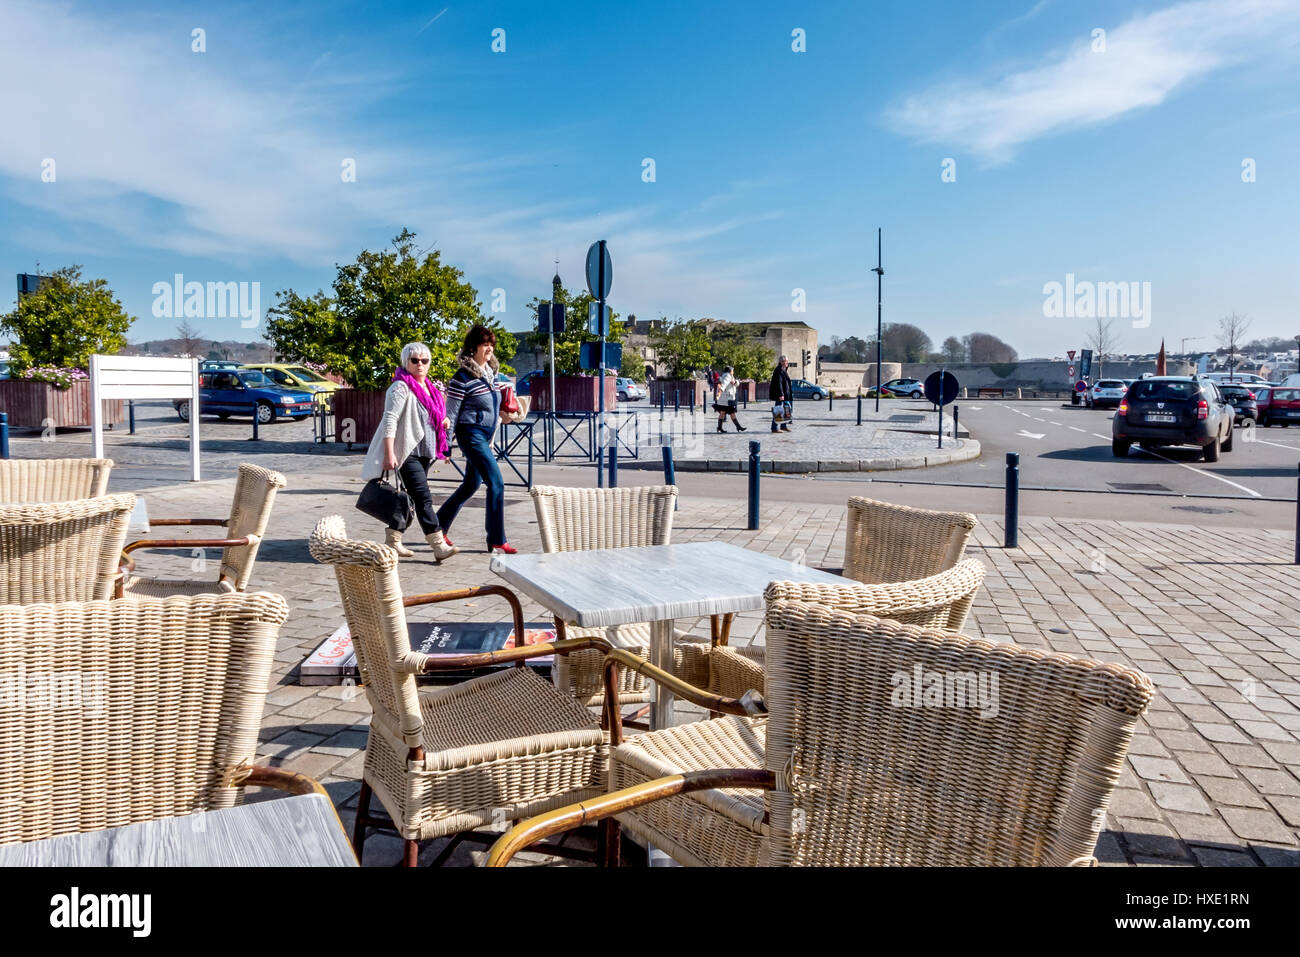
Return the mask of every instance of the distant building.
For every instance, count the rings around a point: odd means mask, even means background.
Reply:
[[[816,381],[816,361],[818,346],[817,331],[803,321],[790,322],[733,322],[728,324],[745,330],[749,337],[772,351],[775,359],[786,355],[793,378],[805,378]],[[801,364],[805,349],[809,356],[809,364],[805,367]],[[724,321],[713,319],[705,319],[711,327]]]

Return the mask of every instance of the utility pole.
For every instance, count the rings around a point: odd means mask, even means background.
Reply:
[[[880,409],[880,398],[882,386],[882,350],[883,346],[882,335],[882,305],[881,300],[883,269],[882,260],[881,227],[878,227],[878,264],[872,271],[877,274],[878,284],[877,347],[875,405],[875,409],[878,413]]]

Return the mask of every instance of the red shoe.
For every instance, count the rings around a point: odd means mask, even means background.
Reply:
[[[517,549],[507,543],[503,543],[502,545],[496,546],[489,546],[488,550],[490,554],[495,554],[499,553],[506,554],[518,554]]]
[[[454,544],[444,533],[443,536],[444,540],[448,546],[453,546]]]

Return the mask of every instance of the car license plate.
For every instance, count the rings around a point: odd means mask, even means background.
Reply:
[[[1172,422],[1176,421],[1176,417],[1173,413],[1157,412],[1147,412],[1145,419],[1149,422]]]

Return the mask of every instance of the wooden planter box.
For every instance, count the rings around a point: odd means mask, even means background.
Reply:
[[[345,444],[349,452],[355,444],[367,449],[383,416],[386,391],[364,391],[352,388],[343,388],[332,393],[332,408],[334,416],[334,435],[337,442]]]
[[[91,388],[88,380],[74,382],[68,389],[60,389],[49,383],[23,379],[0,380],[0,411],[7,414],[9,427],[40,429],[52,424],[56,428],[75,427],[88,429],[91,425]],[[125,402],[119,400],[103,400],[103,420],[106,427],[125,421]]]
[[[556,399],[559,412],[586,412],[597,411],[599,407],[599,376],[556,376]],[[550,412],[550,377],[543,376],[534,380],[530,387],[531,404],[530,412]],[[606,375],[605,380],[605,409],[610,410],[617,408],[617,393],[616,376]]]
[[[696,407],[712,404],[712,391],[707,382],[701,379],[680,380],[676,379],[658,379],[649,385],[650,404],[658,406],[662,392],[665,407],[673,407],[676,395],[681,407],[688,407],[693,393]]]

